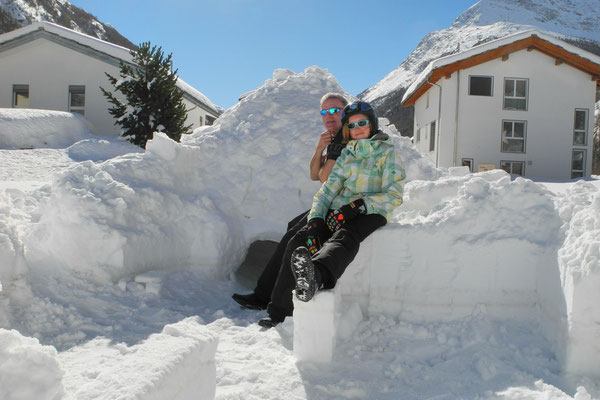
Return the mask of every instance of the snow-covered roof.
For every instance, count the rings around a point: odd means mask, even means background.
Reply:
[[[55,35],[59,37],[76,43],[94,51],[127,63],[133,63],[133,58],[130,53],[130,49],[72,30],[56,24],[44,21],[37,21],[26,26],[0,35],[0,52],[4,46],[11,48],[11,42],[15,46],[20,44],[20,39],[30,36],[34,36],[37,33]],[[221,113],[220,108],[215,105],[203,94],[180,78],[178,78],[177,85],[184,93],[185,97],[194,103],[198,103],[217,115]]]
[[[488,42],[465,51],[439,58],[429,63],[413,83],[409,87],[403,97],[402,106],[412,105],[429,87],[443,76],[449,75],[454,71],[482,63],[529,47],[560,58],[564,62],[591,74],[600,81],[600,57],[573,45],[537,30],[529,30]],[[466,60],[472,60],[468,64]]]

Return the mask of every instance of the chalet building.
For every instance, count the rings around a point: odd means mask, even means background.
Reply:
[[[129,49],[47,22],[35,22],[28,26],[0,35],[0,108],[29,108],[65,111],[82,114],[90,121],[94,133],[109,135],[120,135],[120,128],[114,125],[115,119],[107,112],[111,105],[102,94],[100,86],[108,90],[113,88],[104,73],[119,77],[120,62],[133,64]],[[210,125],[220,114],[219,109],[203,94],[179,78],[177,84],[184,94],[184,102],[188,110],[187,123],[195,128],[206,124]]]
[[[532,178],[567,179],[590,176],[592,165],[594,110],[597,87],[600,83],[600,57],[538,31],[526,31],[483,44],[464,52],[444,57],[431,62],[406,92],[402,101],[403,106],[414,105],[414,143],[420,152],[428,155],[438,167],[469,166],[472,172],[501,168],[510,173]]]

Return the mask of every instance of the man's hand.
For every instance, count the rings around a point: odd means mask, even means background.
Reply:
[[[336,134],[329,131],[327,131],[320,134],[318,143],[317,144],[317,152],[322,153],[325,148],[331,143],[335,135]]]
[[[333,232],[339,230],[344,223],[355,218],[358,214],[367,214],[366,206],[363,199],[358,199],[354,201],[339,208],[340,209],[333,210],[328,214],[326,219],[328,228]]]

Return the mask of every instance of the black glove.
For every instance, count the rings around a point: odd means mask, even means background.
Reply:
[[[316,253],[322,246],[325,241],[327,240],[330,235],[330,233],[326,226],[325,221],[321,218],[312,218],[308,223],[306,246],[311,254],[312,255]]]
[[[330,212],[327,217],[327,225],[329,229],[333,232],[337,231],[345,222],[351,220],[360,214],[367,214],[366,206],[363,199],[358,199],[337,209]]]
[[[332,143],[327,146],[326,159],[329,160],[335,160],[340,156],[341,152],[345,147],[345,145],[340,143]]]

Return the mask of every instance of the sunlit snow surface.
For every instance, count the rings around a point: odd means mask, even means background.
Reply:
[[[420,322],[385,313],[372,313],[340,339],[331,364],[296,362],[292,354],[293,318],[276,328],[264,332],[255,323],[264,313],[241,310],[230,298],[232,292],[250,290],[231,277],[250,243],[258,239],[279,239],[289,218],[308,208],[318,185],[308,180],[308,162],[322,128],[317,111],[322,93],[343,90],[332,75],[316,67],[299,73],[278,69],[270,80],[222,116],[214,126],[201,128],[178,144],[158,135],[145,152],[113,139],[90,139],[85,132],[68,132],[85,140],[68,147],[0,151],[0,327],[0,399],[35,399],[148,398],[157,393],[170,398],[193,398],[190,360],[208,361],[216,338],[216,399],[585,399],[600,398],[598,377],[565,376],[552,344],[547,341],[540,326],[529,320],[492,318],[485,307],[477,306],[477,296],[468,315],[448,321]],[[545,249],[556,249],[556,263],[561,265],[565,288],[599,275],[599,180],[537,184],[523,179],[512,180],[504,172],[464,175],[436,169],[390,127],[386,127],[407,167],[406,202],[393,221],[399,229],[409,229],[411,224],[429,229],[444,243],[466,238],[464,229],[450,229],[454,221],[459,228],[469,225],[473,234],[485,234],[484,246],[499,240],[530,241]],[[527,209],[537,221],[547,221],[547,225],[527,227],[525,211],[518,220],[505,221],[505,215]],[[588,291],[589,301],[599,303],[600,292]],[[445,273],[442,266],[432,266],[426,274]],[[388,254],[403,257],[401,245]],[[585,320],[585,307],[576,309],[581,320]],[[426,244],[413,244],[411,249],[427,249]],[[516,275],[506,283],[515,284],[521,277]]]

